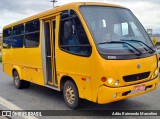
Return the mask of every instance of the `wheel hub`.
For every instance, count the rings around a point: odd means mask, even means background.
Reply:
[[[15,76],[15,84],[18,85],[19,85],[19,77],[17,76]]]
[[[73,90],[72,87],[68,86],[67,85],[66,92],[66,98],[68,102],[68,103],[73,104],[75,100],[75,95]]]

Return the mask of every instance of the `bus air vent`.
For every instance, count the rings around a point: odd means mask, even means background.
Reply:
[[[129,82],[141,80],[149,77],[150,73],[151,72],[146,72],[142,73],[136,74],[125,76],[123,78],[125,82]]]

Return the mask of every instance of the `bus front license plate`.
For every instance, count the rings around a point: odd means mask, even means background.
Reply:
[[[138,85],[134,86],[134,88],[132,92],[132,93],[136,93],[145,91],[145,84],[141,84],[143,85]]]

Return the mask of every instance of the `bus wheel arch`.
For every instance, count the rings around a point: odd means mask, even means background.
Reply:
[[[78,89],[78,88],[74,80],[72,80],[74,79],[69,76],[63,76],[60,81],[60,91],[63,91],[63,88],[66,81],[70,80],[71,81],[76,85],[77,89]]]
[[[60,87],[60,89],[63,93],[64,99],[67,106],[73,109],[76,109],[79,105],[80,101],[78,88],[75,82],[72,78],[68,76],[65,76],[61,78]]]
[[[18,70],[14,68],[13,68],[12,72],[14,84],[17,89],[27,88],[30,87],[30,82],[23,80],[22,79],[20,76],[20,74]]]
[[[21,70],[20,69],[18,66],[13,66],[12,72],[12,76],[13,76],[15,71],[17,71],[19,75],[20,79],[23,79]]]

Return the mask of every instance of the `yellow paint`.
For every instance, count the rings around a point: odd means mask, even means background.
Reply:
[[[143,83],[147,85],[158,84],[158,78],[151,80],[151,76],[153,72],[157,69],[157,60],[156,56],[147,57],[147,58],[128,60],[106,60],[101,57],[98,52],[88,28],[78,8],[81,5],[98,5],[120,7],[122,6],[116,6],[111,4],[97,3],[73,3],[69,4],[59,7],[53,9],[25,19],[9,25],[3,28],[8,28],[34,19],[39,18],[41,22],[40,39],[40,43],[38,48],[30,48],[12,49],[14,48],[8,49],[2,49],[3,60],[3,64],[4,72],[12,76],[12,70],[15,68],[20,74],[21,79],[25,80],[44,86],[45,84],[44,77],[44,73],[42,63],[42,49],[41,49],[43,34],[42,36],[42,32],[43,26],[42,28],[43,21],[56,19],[56,42],[55,46],[56,56],[56,67],[58,82],[58,88],[60,91],[60,84],[62,77],[67,76],[71,77],[77,85],[80,97],[94,102],[101,103],[106,103],[123,99],[130,97],[137,96],[143,93],[138,93],[133,95],[121,97],[121,93],[127,90],[132,90],[134,85],[138,83]],[[90,44],[92,47],[92,52],[91,56],[87,57],[83,57],[70,54],[63,51],[59,48],[59,42],[58,44],[59,34],[60,18],[60,14],[63,10],[67,10],[72,8],[78,15],[82,23],[89,40]],[[129,75],[147,71],[151,71],[151,75],[146,79],[134,82],[130,82],[128,83],[123,81],[122,76]],[[112,78],[113,82],[118,79],[121,83],[115,88],[114,84],[110,85],[106,82],[101,82],[101,77],[106,77],[107,79]],[[139,62],[143,66],[140,70],[136,67]],[[118,93],[118,98],[113,99],[113,94]],[[86,78],[86,81],[82,80],[82,78]],[[50,84],[52,85],[52,81]],[[154,89],[156,88],[151,88]]]

